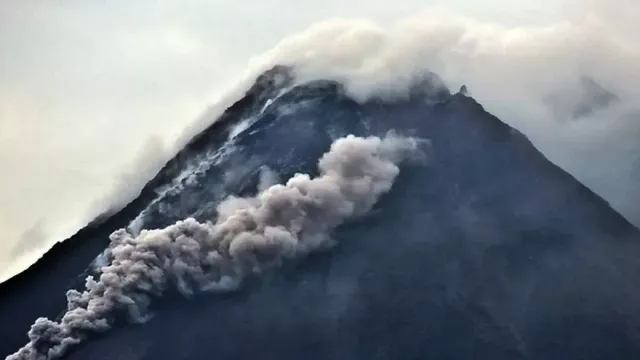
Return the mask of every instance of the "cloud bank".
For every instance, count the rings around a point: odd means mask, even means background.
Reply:
[[[319,23],[298,34],[286,38],[265,54],[254,59],[253,66],[258,69],[281,63],[296,65],[301,80],[327,78],[344,82],[353,97],[364,101],[372,96],[382,96],[390,99],[406,96],[409,84],[419,74],[429,71],[437,72],[453,90],[465,84],[473,96],[491,112],[526,134],[545,155],[604,197],[619,211],[640,226],[640,141],[640,89],[636,86],[640,81],[640,43],[634,35],[639,28],[628,14],[639,13],[640,5],[624,1],[605,3],[592,1],[564,21],[545,26],[513,27],[479,21],[447,11],[431,11],[385,26],[370,20],[335,19]],[[616,100],[601,101],[603,94],[607,94]]]
[[[640,141],[640,89],[636,86],[640,81],[640,43],[635,35],[640,29],[633,14],[640,14],[640,5],[626,0],[604,1],[594,0],[582,1],[566,1],[563,20],[544,25],[508,26],[495,22],[481,21],[443,8],[427,10],[417,15],[392,22],[376,21],[364,18],[336,18],[319,22],[296,34],[286,37],[267,52],[252,59],[242,81],[230,95],[185,133],[184,140],[203,128],[246,89],[256,75],[277,64],[295,65],[299,80],[331,79],[343,82],[352,96],[362,101],[376,95],[392,100],[406,96],[411,82],[427,71],[434,71],[454,90],[464,85],[485,108],[512,126],[524,132],[549,159],[569,172],[606,199],[616,209],[637,226],[640,222]],[[589,87],[594,87],[613,97],[614,101],[600,101]]]

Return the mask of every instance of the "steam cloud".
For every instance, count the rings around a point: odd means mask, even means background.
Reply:
[[[279,184],[268,187],[254,197],[241,198],[231,197],[219,204],[217,221],[202,223],[190,218],[163,229],[144,230],[136,238],[123,229],[113,232],[107,255],[110,264],[102,268],[99,279],[87,278],[85,292],[71,290],[67,292],[68,308],[59,323],[40,317],[28,332],[30,342],[10,357],[6,360],[38,360],[58,358],[66,353],[72,346],[81,342],[92,332],[102,332],[109,329],[114,311],[127,311],[134,323],[148,320],[149,306],[153,297],[161,296],[169,287],[174,287],[185,296],[190,296],[196,292],[228,292],[238,288],[245,278],[278,265],[284,260],[303,257],[309,253],[330,247],[335,243],[330,236],[332,230],[351,218],[366,214],[383,194],[389,191],[399,172],[399,163],[419,154],[420,140],[389,133],[384,138],[374,137],[360,138],[352,135],[336,140],[319,161],[320,176],[312,179],[309,175],[297,174],[284,185]]]
[[[543,25],[527,26],[509,26],[473,19],[450,11],[433,9],[388,24],[368,19],[336,18],[315,23],[303,31],[286,37],[267,52],[253,59],[246,78],[239,88],[246,90],[256,76],[275,65],[293,65],[298,81],[329,79],[341,82],[352,97],[363,102],[375,95],[391,100],[407,96],[411,84],[419,75],[431,70],[439,75],[450,89],[455,90],[466,83],[472,96],[502,120],[526,134],[546,156],[591,188],[636,225],[640,225],[640,144],[637,140],[640,129],[640,92],[636,84],[640,83],[640,74],[636,69],[640,59],[640,44],[634,35],[639,30],[636,19],[640,9],[638,3],[625,0],[567,0],[569,7],[579,13],[567,14],[566,20]],[[570,117],[582,104],[594,105],[584,93],[583,78],[589,79],[615,96],[617,100],[577,119]],[[193,130],[205,128],[220,112],[221,107],[214,107]],[[190,139],[194,132],[189,129],[183,139]],[[244,92],[233,90],[231,99]]]

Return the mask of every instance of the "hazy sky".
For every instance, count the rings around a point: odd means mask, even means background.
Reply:
[[[339,0],[317,1],[269,0],[250,2],[212,1],[158,1],[5,0],[0,2],[0,170],[0,229],[4,230],[0,248],[0,281],[30,263],[34,257],[57,241],[65,238],[111,204],[129,200],[167,156],[165,148],[219,95],[242,73],[251,58],[268,50],[286,36],[302,31],[312,24],[332,17],[369,18],[381,24],[391,23],[433,7],[444,7],[483,23],[497,23],[509,28],[559,26],[593,17],[605,23],[611,37],[633,41],[635,21],[640,15],[635,0],[465,0],[434,1],[414,0]],[[501,108],[502,92],[497,90],[476,94],[499,112],[510,114],[516,110]],[[577,152],[565,152],[559,142],[549,141],[549,151],[569,163]],[[576,172],[588,166],[576,164]]]

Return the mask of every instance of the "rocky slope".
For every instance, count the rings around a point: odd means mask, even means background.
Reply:
[[[632,359],[640,352],[640,293],[635,283],[640,273],[640,232],[599,197],[545,158],[521,133],[500,121],[465,93],[450,93],[432,73],[417,82],[408,98],[395,100],[373,99],[360,104],[349,97],[338,82],[320,81],[298,84],[288,68],[277,67],[259,77],[252,88],[163,168],[132,203],[116,214],[98,220],[54,248],[32,268],[0,286],[0,355],[7,356],[26,343],[28,328],[39,315],[55,319],[65,308],[65,290],[83,287],[82,279],[96,267],[94,260],[107,246],[110,232],[127,226],[130,230],[161,228],[188,217],[204,220],[216,218],[216,205],[229,194],[244,195],[255,193],[261,182],[285,180],[298,172],[317,174],[316,163],[334,140],[347,134],[380,136],[390,130],[430,140],[426,163],[404,166],[394,186],[369,215],[339,227],[334,235],[339,244],[336,248],[303,261],[288,263],[228,295],[206,294],[187,300],[174,291],[154,303],[154,319],[136,326],[117,313],[116,328],[91,338],[68,354],[67,359],[302,359]]]

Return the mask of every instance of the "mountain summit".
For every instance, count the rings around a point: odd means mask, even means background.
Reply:
[[[278,66],[260,76],[246,94],[178,153],[124,210],[95,222],[58,246],[27,271],[0,286],[1,355],[14,359],[255,359],[633,359],[640,353],[640,292],[635,282],[640,274],[640,231],[612,209],[605,201],[548,160],[522,134],[485,111],[466,91],[451,93],[434,73],[420,77],[404,98],[355,101],[340,82],[327,79],[298,83],[292,67]],[[135,279],[122,272],[124,264],[130,264]],[[38,316],[52,320],[36,322],[28,338],[27,332]],[[243,220],[241,234],[229,229]],[[83,280],[93,274],[98,284]]]

